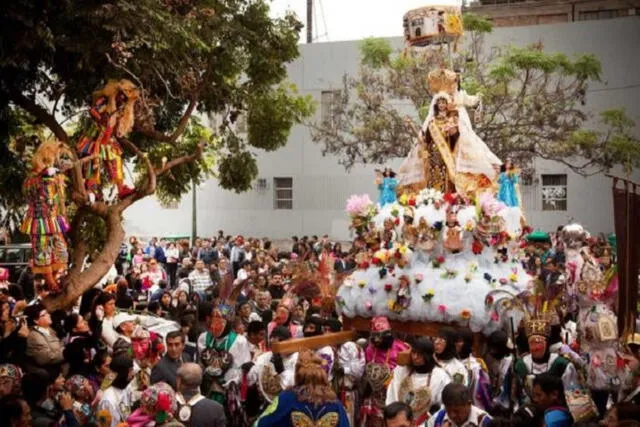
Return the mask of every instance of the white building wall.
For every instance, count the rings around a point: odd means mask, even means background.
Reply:
[[[273,153],[258,153],[259,177],[267,180],[267,188],[238,194],[220,189],[215,180],[210,180],[197,189],[198,235],[212,235],[222,228],[226,233],[285,238],[295,235],[329,234],[334,239],[348,239],[348,222],[344,209],[348,196],[355,193],[369,193],[373,199],[377,194],[374,182],[374,165],[357,165],[347,172],[333,156],[322,157],[320,145],[312,143],[308,127],[298,126],[293,129],[287,146]],[[640,35],[640,21],[634,17],[602,21],[586,21],[562,24],[497,29],[485,39],[487,47],[511,44],[520,46],[541,41],[549,52],[562,52],[567,54],[592,53],[603,62],[603,83],[592,85],[588,97],[588,107],[594,111],[623,106],[634,120],[640,123],[640,57],[637,46]],[[585,178],[573,173],[558,162],[536,161],[536,179],[531,186],[523,187],[523,197],[528,220],[535,228],[550,230],[575,219],[594,232],[609,232],[613,231],[611,180],[601,175]],[[289,66],[289,78],[303,94],[310,94],[319,102],[315,120],[320,120],[320,98],[322,90],[341,89],[344,72],[356,75],[359,60],[358,41],[301,45],[301,57]],[[189,235],[191,230],[191,195],[187,194],[176,209],[161,209],[154,198],[143,199],[125,212],[125,226],[129,234],[148,235]],[[540,174],[568,174],[568,211],[542,211]],[[293,210],[274,210],[274,177],[293,177]],[[402,159],[390,159],[388,165],[397,168]],[[391,39],[395,47],[402,48],[402,39]]]

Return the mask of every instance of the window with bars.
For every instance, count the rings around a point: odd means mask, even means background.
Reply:
[[[323,123],[333,123],[333,115],[334,109],[338,102],[340,98],[341,92],[340,90],[331,90],[327,91],[321,91],[321,119]]]
[[[579,20],[595,20],[612,19],[617,17],[622,16],[622,12],[620,10],[612,9],[604,10],[582,11],[579,12]]]
[[[567,211],[567,174],[550,174],[548,175],[542,175],[542,211]]]
[[[293,179],[290,177],[279,177],[274,179],[274,209],[293,209]]]

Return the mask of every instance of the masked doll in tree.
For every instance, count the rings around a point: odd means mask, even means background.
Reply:
[[[533,380],[536,375],[547,372],[552,374],[557,377],[561,377],[566,391],[572,389],[578,382],[578,377],[577,372],[573,364],[566,358],[556,353],[550,353],[548,346],[548,341],[551,330],[551,315],[544,311],[538,314],[538,316],[529,318],[525,320],[525,331],[528,341],[530,353],[523,356],[516,361],[515,369],[520,381],[524,386],[525,398],[531,400],[533,385]]]
[[[361,426],[384,426],[383,408],[386,404],[386,388],[392,378],[393,369],[397,366],[397,360],[400,353],[410,349],[407,344],[393,337],[390,324],[386,317],[379,316],[372,319],[371,324],[371,340],[365,351],[366,366],[365,371],[366,388],[360,421]]]
[[[34,274],[43,274],[51,290],[58,290],[59,286],[55,276],[67,269],[68,259],[68,251],[64,234],[70,229],[66,218],[65,193],[65,177],[60,172],[65,156],[70,157],[71,153],[65,145],[57,141],[49,141],[41,144],[33,156],[31,169],[29,175],[23,183],[23,191],[28,202],[27,214],[20,227],[21,232],[30,236],[33,255],[31,268]]]
[[[119,197],[123,198],[132,193],[133,189],[125,185],[123,168],[122,149],[117,139],[125,137],[130,133],[134,125],[135,113],[135,104],[140,94],[139,90],[131,81],[123,80],[110,80],[104,88],[94,93],[90,115],[93,122],[79,140],[76,147],[80,157],[95,156],[93,160],[85,165],[84,170],[85,184],[92,198],[99,197],[102,193],[103,179],[109,184],[115,185],[118,190]]]
[[[197,346],[200,360],[205,369],[202,390],[206,396],[223,404],[231,415],[235,417],[234,411],[241,409],[237,406],[239,399],[239,387],[242,377],[242,366],[251,361],[251,349],[249,343],[245,337],[236,333],[233,329],[234,319],[233,309],[226,305],[220,305],[213,309],[209,320],[208,331],[201,334],[198,339]]]
[[[458,334],[458,341],[456,347],[458,353],[458,357],[467,370],[469,381],[469,388],[471,393],[472,401],[474,406],[487,411],[491,411],[491,381],[489,376],[487,367],[483,359],[475,357],[472,353],[473,339],[473,333],[468,329],[461,329]]]
[[[448,374],[438,366],[434,358],[434,346],[427,338],[421,337],[416,339],[411,348],[411,366],[397,366],[393,372],[393,378],[387,390],[386,403],[390,404],[398,401],[408,404],[413,410],[415,425],[421,425],[429,419],[432,408],[439,409],[442,403],[441,399],[442,391],[451,380]]]
[[[291,388],[294,384],[295,372],[295,368],[298,358],[298,353],[283,355],[269,351],[260,355],[250,369],[248,377],[248,384],[251,388],[254,386],[258,388],[261,400],[258,406],[261,409],[258,414],[267,406],[284,390]],[[291,334],[288,328],[284,326],[278,326],[273,331],[270,337],[270,343],[287,341],[291,339]]]

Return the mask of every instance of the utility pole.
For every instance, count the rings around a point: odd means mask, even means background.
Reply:
[[[195,245],[195,242],[197,238],[197,205],[196,186],[195,179],[192,179],[192,221],[191,242],[191,246]]]
[[[312,26],[313,16],[313,0],[307,0],[307,17],[306,21],[307,37],[307,42],[308,44],[312,43],[312,32],[313,30]]]

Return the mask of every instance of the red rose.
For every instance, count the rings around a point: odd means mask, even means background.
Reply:
[[[415,207],[416,205],[416,200],[413,198],[412,198],[408,200],[408,205],[411,206]]]
[[[366,261],[364,261],[360,263],[359,268],[365,270],[369,268],[369,263]]]
[[[384,285],[384,288],[386,292],[390,292],[392,289],[392,284],[388,283]]]
[[[372,263],[377,266],[381,264],[381,260],[379,258],[375,257],[372,259]]]
[[[441,264],[445,262],[445,260],[444,256],[438,256],[436,259],[437,263]]]
[[[397,227],[400,223],[400,220],[397,216],[394,220],[394,223]]]
[[[401,255],[400,251],[396,250],[394,253],[394,257],[397,259],[400,259],[402,257],[402,253]]]
[[[478,240],[474,240],[472,244],[472,252],[477,255],[481,254],[483,250],[483,244]]]

